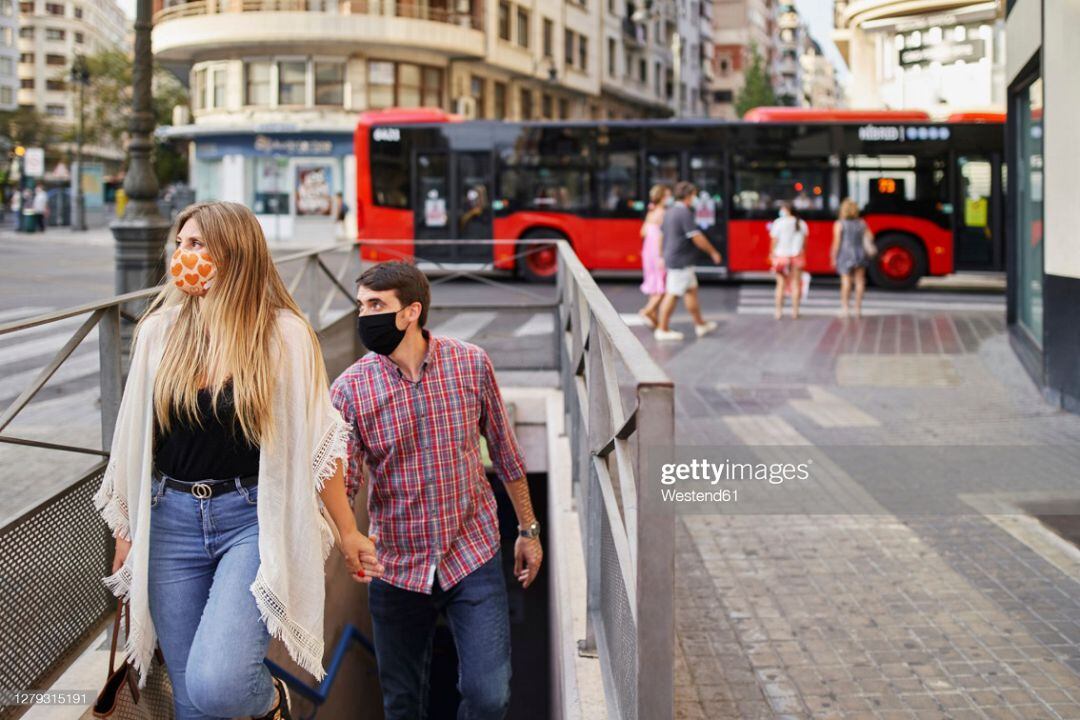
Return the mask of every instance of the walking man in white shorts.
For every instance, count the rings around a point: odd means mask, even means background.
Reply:
[[[658,324],[653,336],[659,341],[678,341],[684,338],[682,333],[670,329],[669,323],[679,297],[683,297],[685,306],[693,319],[696,336],[701,337],[716,329],[716,322],[705,321],[700,312],[697,289],[698,285],[693,266],[699,249],[708,254],[714,263],[719,265],[722,261],[721,254],[709,241],[694,221],[694,213],[689,206],[696,194],[696,189],[693,184],[683,181],[676,184],[674,191],[674,204],[665,212],[662,225],[663,237],[663,255],[666,268],[666,281],[665,294],[660,304]]]

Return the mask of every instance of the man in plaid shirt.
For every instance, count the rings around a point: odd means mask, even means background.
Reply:
[[[424,327],[430,303],[430,287],[424,274],[408,263],[390,262],[369,267],[358,279],[358,331],[368,352],[333,382],[332,401],[353,428],[347,483],[351,498],[365,479],[363,464],[368,469],[371,534],[383,572],[380,577],[358,577],[370,583],[369,601],[386,720],[424,717],[434,630],[439,612],[446,612],[459,657],[460,718],[503,718],[509,705],[510,651],[507,595],[501,564],[496,500],[485,475],[480,449],[480,434],[486,438],[492,463],[511,500],[519,522],[514,568],[516,578],[526,588],[534,581],[542,560],[539,527],[532,509],[522,456],[503,404],[490,360],[484,351],[469,343],[430,334]]]

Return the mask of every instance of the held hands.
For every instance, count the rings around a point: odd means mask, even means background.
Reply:
[[[522,584],[523,588],[528,588],[536,578],[543,558],[543,551],[539,538],[531,538],[517,537],[514,548],[514,575]]]
[[[374,535],[367,537],[357,529],[342,535],[340,545],[340,549],[346,565],[354,580],[366,584],[376,577],[380,577],[384,571],[384,567],[377,561],[375,543],[378,538]]]

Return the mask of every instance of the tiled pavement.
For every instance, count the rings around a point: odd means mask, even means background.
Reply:
[[[923,517],[874,514],[773,516],[681,515],[677,520],[677,610],[676,709],[678,718],[1080,718],[1080,553],[1030,521],[1023,532],[980,513]],[[828,317],[805,317],[797,322],[733,313],[714,313],[721,326],[715,337],[658,346],[643,329],[635,330],[676,379],[677,442],[682,445],[786,444],[843,445],[1054,445],[1080,450],[1080,417],[1062,414],[1044,403],[1009,350],[1002,317],[995,311],[919,310],[846,321]]]

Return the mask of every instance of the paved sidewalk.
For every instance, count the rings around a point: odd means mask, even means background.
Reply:
[[[676,709],[678,718],[1080,718],[1080,552],[1019,511],[899,517],[879,506],[873,513],[824,515],[682,515],[677,518],[676,602],[677,606]],[[715,336],[660,345],[642,328],[634,329],[676,380],[679,445],[979,445],[994,446],[1049,445],[1080,453],[1080,417],[1063,414],[1044,403],[1009,349],[1000,312],[915,311],[853,320],[814,316],[795,321],[725,313],[711,316],[721,324]],[[1033,487],[1023,486],[985,501],[1018,502]]]

